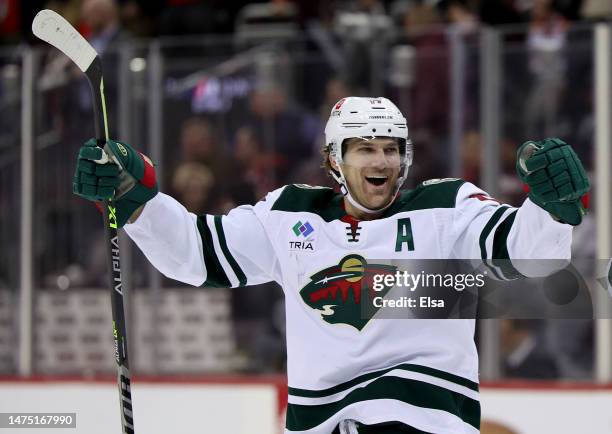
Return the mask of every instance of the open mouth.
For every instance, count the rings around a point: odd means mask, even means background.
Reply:
[[[371,184],[375,186],[381,186],[385,184],[387,182],[388,178],[387,176],[366,176],[366,181]]]

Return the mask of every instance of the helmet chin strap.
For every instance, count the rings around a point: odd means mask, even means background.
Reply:
[[[376,214],[381,212],[388,208],[392,204],[396,197],[399,190],[401,184],[398,178],[396,189],[390,200],[387,205],[380,208],[374,209],[368,208],[360,204],[357,200],[353,198],[348,187],[348,183],[345,178],[341,168],[340,164],[337,164],[340,175],[338,176],[335,170],[330,170],[330,173],[335,181],[340,185],[341,192],[347,199],[352,205],[361,211],[368,214]]]
[[[360,204],[354,199],[350,193],[349,191],[346,197],[351,204],[358,209],[368,214],[376,214],[381,212],[387,209],[393,202],[397,194],[397,191],[390,200],[388,204],[381,208],[375,209],[373,209],[367,208]]]

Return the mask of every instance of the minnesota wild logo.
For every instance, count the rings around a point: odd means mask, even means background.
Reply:
[[[380,291],[374,291],[373,286],[374,275],[395,274],[397,267],[383,264],[370,264],[360,255],[353,254],[345,257],[338,264],[320,271],[310,277],[311,281],[300,290],[300,294],[305,303],[312,308],[320,312],[322,319],[331,324],[345,323],[352,326],[361,331],[378,310],[371,301],[374,297],[384,296],[392,286],[386,286]]]

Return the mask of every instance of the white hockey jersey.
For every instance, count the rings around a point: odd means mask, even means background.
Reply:
[[[428,180],[412,191],[403,191],[378,220],[356,222],[345,214],[342,196],[330,189],[300,185],[289,185],[272,192],[254,206],[240,206],[223,216],[190,214],[172,198],[161,193],[149,202],[136,222],[125,226],[126,231],[156,268],[168,277],[198,286],[234,287],[277,281],[285,291],[289,397],[286,426],[286,433],[330,434],[342,419],[353,419],[368,425],[395,420],[421,431],[440,434],[479,433],[480,411],[478,387],[478,360],[474,340],[474,320],[376,319],[364,320],[346,305],[355,277],[342,273],[355,265],[355,258],[415,259],[570,258],[571,226],[555,222],[548,213],[528,200],[519,209],[501,204],[473,185],[457,179]],[[318,299],[326,296],[325,307]],[[330,297],[335,305],[330,309]]]

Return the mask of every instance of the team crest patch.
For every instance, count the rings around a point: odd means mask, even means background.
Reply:
[[[344,257],[339,264],[320,271],[311,276],[309,283],[300,290],[300,294],[304,302],[313,309],[319,311],[323,320],[331,324],[348,324],[361,331],[378,310],[369,301],[375,297],[385,296],[392,286],[386,286],[380,291],[374,291],[373,286],[374,275],[381,274],[395,274],[397,267],[383,264],[369,264],[362,256],[354,254]]]

